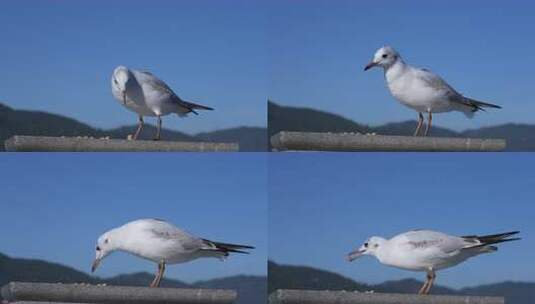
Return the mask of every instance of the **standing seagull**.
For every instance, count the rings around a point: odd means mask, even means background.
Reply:
[[[405,63],[400,56],[399,53],[389,46],[385,46],[376,51],[373,59],[364,69],[365,71],[378,65],[384,69],[385,77],[389,90],[393,96],[406,106],[419,112],[418,124],[413,136],[418,135],[424,120],[423,113],[428,113],[428,123],[425,130],[424,136],[426,136],[431,127],[432,117],[432,113],[459,111],[464,113],[468,118],[472,118],[479,109],[484,111],[484,107],[501,108],[500,106],[475,100],[464,96],[458,92],[445,82],[442,78],[428,70],[414,67]]]
[[[415,230],[400,234],[388,240],[381,237],[374,236],[368,239],[360,248],[349,253],[347,258],[350,262],[364,255],[370,255],[374,256],[383,264],[403,269],[414,271],[423,271],[427,272],[427,279],[418,294],[428,294],[432,286],[436,276],[435,271],[455,266],[471,257],[484,253],[488,253],[497,251],[498,247],[490,245],[505,242],[517,240],[521,238],[508,238],[520,232],[516,231],[492,235],[480,236],[472,235],[459,237],[429,230]]]
[[[184,263],[202,257],[210,257],[222,259],[226,258],[231,253],[238,253],[249,254],[242,249],[254,249],[254,247],[244,245],[240,245],[216,242],[194,236],[165,221],[156,219],[140,219],[128,223],[120,227],[107,231],[98,238],[96,249],[96,257],[92,265],[92,272],[94,272],[102,260],[111,253],[118,250],[130,253],[142,258],[158,263],[158,273],[149,287],[158,287],[163,276],[166,264],[173,264]]]
[[[169,86],[149,72],[138,71],[122,66],[118,66],[113,72],[111,84],[112,84],[112,93],[115,98],[126,107],[139,114],[139,125],[133,137],[136,140],[144,125],[143,116],[156,116],[158,120],[156,140],[160,139],[162,121],[160,117],[171,113],[175,113],[179,116],[185,116],[189,113],[199,114],[194,110],[213,110],[213,108],[185,101],[176,95]]]

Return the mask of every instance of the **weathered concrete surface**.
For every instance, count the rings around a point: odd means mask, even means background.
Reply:
[[[46,301],[48,302],[32,301],[19,301],[15,302],[11,302],[10,304],[84,304],[84,303],[60,302],[52,302]]]
[[[111,286],[102,286],[79,284],[28,283],[20,282],[11,282],[3,287],[1,291],[2,297],[11,302],[26,301],[72,303],[142,303],[146,304],[155,303],[184,304],[229,304],[234,302],[238,296],[235,290],[209,289],[187,289]]]
[[[323,291],[301,290],[278,290],[269,295],[269,304],[505,304],[504,297],[488,297],[466,296],[426,295],[398,294],[376,293],[347,292],[345,291]]]
[[[444,152],[455,151],[464,152],[471,151],[475,152],[492,151],[503,151],[506,147],[506,141],[502,139],[453,138],[433,137],[395,136],[374,135],[354,133],[330,133],[308,132],[294,132],[282,131],[272,136],[270,140],[273,148],[279,151],[287,151],[291,150],[296,151],[429,151]]]
[[[38,151],[61,152],[234,152],[239,151],[239,145],[235,143],[194,142],[151,141],[143,140],[103,139],[76,137],[56,137],[34,136],[14,136],[5,141],[5,150],[13,152],[29,152]]]

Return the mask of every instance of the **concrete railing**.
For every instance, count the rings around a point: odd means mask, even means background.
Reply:
[[[504,304],[506,300],[502,297],[459,296],[439,295],[424,295],[402,294],[372,293],[368,293],[341,291],[323,291],[301,290],[278,290],[269,295],[269,304]]]
[[[238,143],[193,142],[156,141],[144,140],[102,139],[79,137],[56,137],[34,136],[14,136],[5,141],[5,150],[13,152],[27,152],[38,151],[61,152],[235,152],[239,150]]]
[[[435,151],[452,152],[456,151],[463,152],[472,151],[476,152],[491,151],[503,151],[506,147],[506,141],[502,139],[453,138],[437,137],[392,136],[352,133],[330,133],[308,132],[296,132],[282,131],[272,136],[270,140],[273,148],[278,151],[390,151]]]
[[[104,286],[80,284],[31,283],[15,282],[11,282],[2,288],[1,293],[4,300],[15,303],[120,303],[138,303],[149,304],[153,303],[182,304],[230,304],[236,301],[237,295],[236,291],[232,290],[212,289],[189,289],[167,288],[134,287],[114,286]]]

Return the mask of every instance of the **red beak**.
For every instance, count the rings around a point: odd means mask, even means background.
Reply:
[[[376,63],[372,61],[373,62],[371,62],[365,66],[364,71],[366,71],[373,67],[377,65]]]

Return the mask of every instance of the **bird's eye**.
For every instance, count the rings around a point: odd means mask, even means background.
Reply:
[[[101,250],[99,246],[96,246],[96,250],[99,251]]]
[[[118,85],[118,81],[114,78],[113,80],[116,85]]]
[[[387,54],[383,54],[382,57],[382,58],[386,58],[389,56]]]
[[[374,244],[374,248],[377,248],[378,246],[378,244]]]
[[[109,240],[107,239],[105,239],[104,243],[107,244],[108,244]]]
[[[366,247],[368,247],[368,243],[366,243],[368,242],[364,243],[364,247],[368,248]]]

